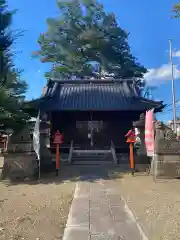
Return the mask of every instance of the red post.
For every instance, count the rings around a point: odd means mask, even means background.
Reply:
[[[134,163],[134,158],[133,147],[133,143],[130,143],[130,167],[132,171],[132,175],[134,175],[135,164]]]
[[[60,158],[60,144],[64,143],[63,142],[63,135],[58,131],[57,131],[54,138],[54,144],[56,144],[56,176],[58,176],[59,172]]]
[[[133,175],[134,175],[135,169],[134,153],[133,150],[133,144],[135,141],[135,133],[131,130],[129,130],[127,134],[124,136],[127,137],[127,141],[125,142],[129,143],[130,151],[130,166],[132,174]]]

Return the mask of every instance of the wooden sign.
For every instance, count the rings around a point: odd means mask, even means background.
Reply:
[[[63,139],[63,135],[57,130],[56,134],[55,135],[53,143],[56,144],[62,144],[64,142]]]
[[[133,130],[129,130],[127,134],[124,136],[128,138],[129,137],[135,137],[136,135]]]
[[[127,134],[124,136],[127,137],[126,143],[127,142],[128,143],[132,143],[136,142],[136,137],[135,139],[136,136],[134,132],[132,131],[134,130],[129,130]]]

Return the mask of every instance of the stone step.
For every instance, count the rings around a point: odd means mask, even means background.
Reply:
[[[73,156],[77,157],[75,156],[80,157],[101,157],[111,155],[109,154],[80,154],[72,153],[72,157]]]
[[[72,154],[72,156],[77,157],[88,157],[95,158],[93,157],[97,158],[96,157],[100,158],[112,155],[113,154]]]
[[[99,160],[95,161],[97,160],[90,161],[86,160],[82,161],[80,161],[76,160],[78,161],[73,161],[72,164],[75,165],[112,165],[113,164],[112,161],[104,161],[106,160],[102,161],[97,161]]]
[[[87,149],[81,150],[83,149],[79,150],[81,149],[77,150],[75,149],[74,148],[73,153],[80,154],[106,154],[111,153],[111,150],[110,149],[106,150],[105,149],[103,150],[97,150],[91,149],[85,150]]]
[[[107,161],[111,162],[112,160],[112,155],[110,154],[91,154],[93,153],[89,154],[85,154],[83,153],[79,154],[73,153],[72,158],[72,162],[75,162],[80,161],[78,162],[86,161],[92,161],[90,162],[99,161],[102,163],[102,162],[107,160]]]
[[[102,154],[73,154],[72,157],[72,163],[75,165],[97,165],[112,164],[112,162],[113,160],[111,155],[109,154],[104,154],[100,153]]]
[[[99,162],[107,161],[111,162],[112,160],[113,159],[103,158],[72,158],[72,159],[73,162],[78,161],[80,162],[85,161],[101,161]]]
[[[112,152],[111,149],[103,149],[105,150],[97,149],[73,149],[72,156],[72,161],[73,165],[97,165],[112,164],[113,160],[112,156]]]
[[[104,159],[110,156],[72,156],[72,158],[77,159]]]

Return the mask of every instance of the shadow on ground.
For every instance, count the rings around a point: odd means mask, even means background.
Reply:
[[[56,175],[55,168],[51,169],[51,172],[44,171],[42,172],[39,180],[31,180],[27,179],[23,180],[17,180],[11,179],[3,181],[8,187],[8,185],[27,184],[33,185],[40,184],[58,184],[70,182],[84,181],[89,182],[94,182],[99,180],[118,179],[123,178],[124,173],[126,173],[130,171],[128,170],[123,169],[121,167],[117,166],[111,166],[93,165],[95,166],[89,165],[66,165],[62,164],[59,171],[59,175],[57,177]]]

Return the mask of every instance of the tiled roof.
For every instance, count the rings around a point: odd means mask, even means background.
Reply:
[[[116,83],[68,83],[61,84],[56,82],[48,89],[46,94],[47,100],[43,103],[42,108],[52,111],[73,110],[82,110],[117,111],[144,111],[144,110],[160,106],[161,104],[160,102],[148,101],[150,100],[140,98],[138,90],[133,84],[126,81],[122,82]]]

